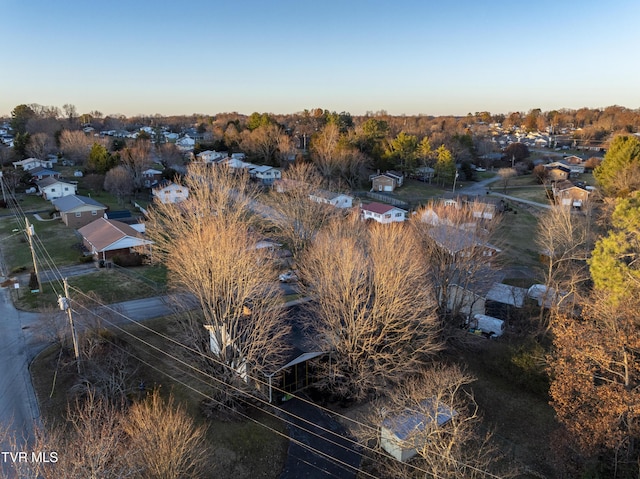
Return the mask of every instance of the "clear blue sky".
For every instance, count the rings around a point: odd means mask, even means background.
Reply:
[[[178,114],[234,112],[291,113],[318,107],[356,115],[383,109],[393,114],[461,115],[482,110],[493,113],[618,105],[640,109],[640,0],[542,0],[534,1],[469,0],[190,0],[186,1],[144,0],[77,1],[73,0],[0,0],[0,115],[8,115],[16,105],[34,103],[50,106],[75,105],[79,114],[97,110],[105,114]]]

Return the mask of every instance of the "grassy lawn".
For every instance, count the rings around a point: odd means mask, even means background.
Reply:
[[[545,187],[541,185],[534,186],[525,186],[509,188],[505,191],[507,195],[532,201],[543,204],[550,204],[550,200],[548,199]],[[500,189],[500,193],[504,193],[504,190]]]
[[[200,403],[204,396],[209,394],[210,386],[194,379],[187,368],[155,350],[152,346],[171,352],[172,345],[159,334],[170,335],[170,317],[145,322],[145,327],[134,325],[125,328],[129,334],[120,332],[115,336],[107,335],[108,341],[117,341],[130,352],[137,368],[130,377],[129,391],[132,398],[140,397],[138,385],[143,380],[147,389],[158,388],[165,394],[172,393],[177,401],[184,405],[196,422],[208,425],[208,440],[212,453],[212,466],[207,474],[208,478],[232,477],[240,479],[264,478],[269,479],[279,477],[286,457],[288,442],[286,430],[282,422],[267,411],[252,407],[246,409],[244,419],[223,414],[215,418],[205,418],[201,413]],[[36,358],[31,367],[32,377],[43,415],[45,419],[54,420],[64,416],[69,398],[68,391],[76,379],[75,365],[71,363],[69,353],[63,354],[60,361],[59,347],[51,347]]]
[[[512,205],[514,211],[504,213],[501,222],[497,231],[497,238],[496,243],[503,251],[500,256],[504,266],[539,267],[539,255],[534,241],[537,224],[537,217],[531,213],[529,208],[516,204]]]
[[[37,238],[34,239],[34,248],[39,258],[52,262],[59,266],[77,263],[82,255],[79,246],[80,242],[73,229],[68,228],[58,220],[50,221],[39,221],[29,215],[28,220],[33,225]],[[0,237],[3,238],[2,245],[2,252],[9,272],[16,271],[24,268],[31,270],[33,263],[31,253],[26,237],[22,234],[14,234],[13,230],[22,228],[13,216],[0,220]]]
[[[94,293],[102,303],[109,304],[159,295],[157,290],[142,279],[137,279],[133,276],[120,272],[114,269],[102,269],[92,273],[68,278],[68,283],[70,287],[78,289],[85,293]],[[57,283],[43,283],[41,293],[33,294],[23,287],[20,292],[20,297],[16,302],[16,306],[25,310],[37,310],[56,305],[58,295],[62,290],[62,285]],[[73,298],[73,291],[69,295]]]

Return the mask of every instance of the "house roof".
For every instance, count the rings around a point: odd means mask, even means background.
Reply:
[[[527,295],[527,289],[513,286],[502,283],[494,283],[486,295],[486,299],[488,300],[510,305],[521,308]]]
[[[52,177],[48,177],[36,182],[36,183],[38,187],[43,188],[53,185],[58,183],[72,186],[76,186],[72,184]]]
[[[454,254],[474,246],[483,246],[494,250],[500,253],[500,249],[482,241],[471,231],[442,224],[439,224],[429,229],[428,234],[439,246],[447,250],[452,254]]]
[[[77,208],[84,206],[90,206],[94,207],[98,209],[107,209],[107,206],[104,205],[93,199],[89,197],[77,195],[69,195],[53,200],[52,203],[57,210],[63,213],[67,212],[72,211]]]
[[[119,221],[100,218],[77,230],[85,240],[91,244],[97,252],[109,251],[117,249],[129,248],[148,244],[152,244],[152,242],[143,238],[142,235],[130,226]]]
[[[392,205],[388,205],[376,202],[373,202],[368,204],[363,204],[361,207],[363,211],[368,211],[379,214],[383,214],[387,213],[392,210],[406,211]]]
[[[41,167],[37,167],[29,171],[32,176],[50,176],[59,175],[61,174],[57,171]]]
[[[332,200],[340,197],[343,196],[347,197],[352,198],[352,197],[343,193],[332,192],[327,190],[317,190],[317,191],[311,194],[311,196],[314,196],[319,198],[323,198],[327,200]]]
[[[383,427],[391,431],[397,437],[401,440],[407,440],[413,433],[424,431],[428,424],[432,425],[441,426],[451,420],[458,413],[454,410],[445,404],[439,403],[434,397],[422,401],[418,410],[407,409],[397,416],[385,418],[382,423]]]

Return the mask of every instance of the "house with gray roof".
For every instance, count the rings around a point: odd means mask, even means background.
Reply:
[[[89,197],[77,195],[68,195],[53,200],[52,203],[55,208],[60,214],[61,219],[65,225],[76,229],[82,227],[99,218],[103,218],[108,207]]]

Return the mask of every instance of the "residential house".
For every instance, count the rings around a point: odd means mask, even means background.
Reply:
[[[372,182],[372,186],[371,191],[382,192],[392,192],[398,187],[402,186],[404,179],[404,175],[398,172],[392,171],[388,171],[382,174],[379,173],[370,176],[370,181]]]
[[[315,202],[328,204],[338,208],[351,208],[353,205],[353,197],[349,195],[341,193],[337,193],[324,190],[320,190],[316,192],[309,195],[309,199]]]
[[[390,205],[374,202],[361,205],[362,218],[365,220],[372,219],[380,223],[385,224],[396,222],[405,222],[407,211],[397,207]]]
[[[139,257],[139,253],[140,249],[144,249],[149,250],[152,242],[144,238],[142,234],[137,231],[131,226],[115,220],[109,220],[104,218],[100,218],[78,229],[78,233],[82,236],[83,244],[86,248],[97,260],[108,261],[118,257],[124,260],[134,257]]]
[[[49,201],[66,196],[77,194],[77,184],[68,183],[54,178],[46,178],[36,183],[40,194],[44,199]]]
[[[40,181],[46,178],[51,178],[60,179],[61,177],[60,172],[45,168],[41,167],[36,167],[31,170],[29,170],[33,181]]]
[[[162,179],[162,171],[153,168],[149,168],[142,172],[142,176],[144,187],[150,188],[158,184]]]
[[[434,397],[421,401],[419,405],[408,408],[400,414],[387,417],[382,421],[380,432],[381,447],[398,461],[405,462],[415,456],[427,443],[431,434],[435,429],[443,427],[456,416],[458,412]]]
[[[556,204],[567,205],[577,208],[581,208],[588,199],[589,197],[589,190],[575,185],[566,179],[555,183],[552,187],[552,190]]]
[[[58,198],[52,201],[54,207],[60,213],[61,219],[65,225],[76,229],[86,225],[99,218],[104,216],[107,207],[92,198],[73,194]]]
[[[479,195],[474,197],[469,197],[465,199],[466,206],[471,209],[473,217],[476,218],[486,220],[491,220],[499,214],[504,211],[505,201],[501,198]]]
[[[175,141],[176,146],[180,149],[180,150],[185,151],[193,150],[194,147],[196,142],[195,139],[188,135],[185,135],[185,136]]]
[[[249,173],[251,177],[255,179],[263,185],[269,186],[273,184],[277,180],[281,179],[281,170],[277,168],[266,165],[251,165],[249,168]]]
[[[189,189],[185,186],[179,185],[170,181],[165,181],[152,188],[152,196],[162,203],[164,204],[173,203],[179,203],[187,199],[189,195]]]
[[[12,163],[15,169],[20,167],[25,171],[30,171],[36,168],[44,168],[49,169],[53,168],[53,161],[49,159],[45,160],[34,158],[28,158],[23,160],[17,161]]]
[[[414,178],[421,181],[431,183],[434,177],[435,169],[431,167],[427,166],[423,166],[415,169],[413,175]]]
[[[208,150],[200,152],[196,156],[196,161],[207,163],[214,163],[225,159],[229,157],[228,152],[218,152],[214,150]]]
[[[428,234],[440,248],[442,248],[454,258],[459,257],[467,257],[474,255],[489,259],[501,252],[500,249],[483,240],[476,232],[475,230],[458,228],[444,224],[439,224],[429,229]]]
[[[550,181],[559,181],[566,180],[570,177],[571,170],[568,166],[558,162],[555,162],[544,165],[546,170],[547,170]]]

